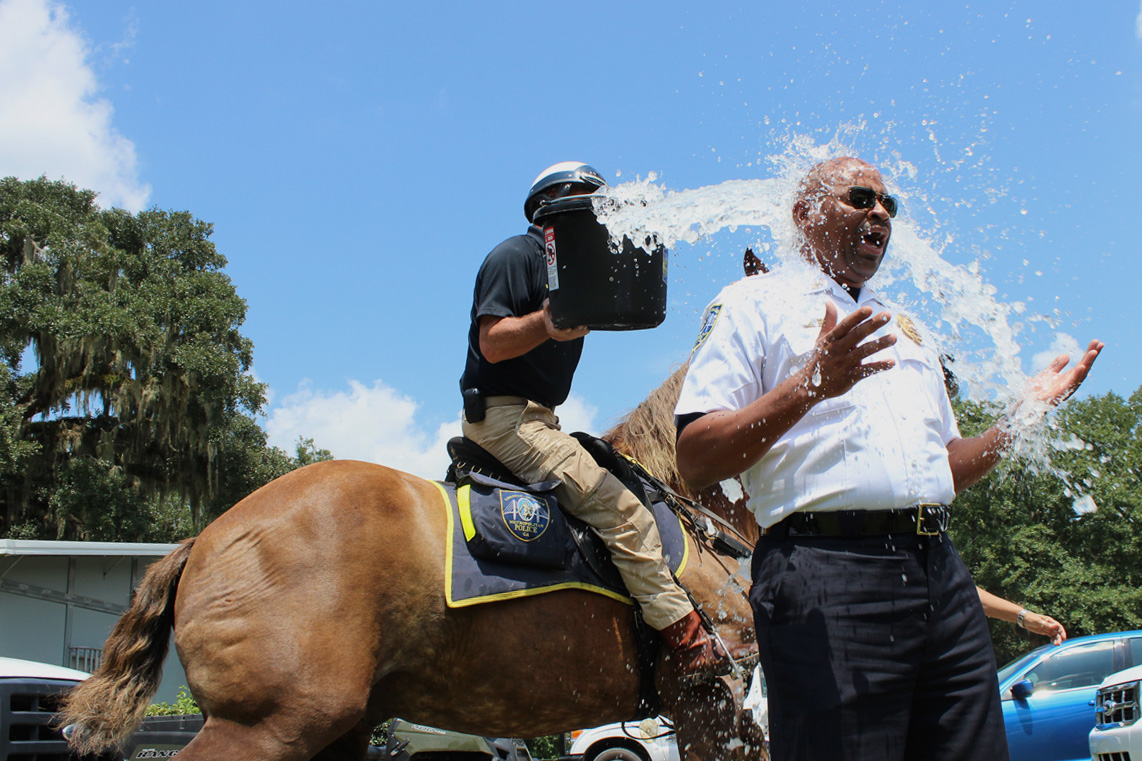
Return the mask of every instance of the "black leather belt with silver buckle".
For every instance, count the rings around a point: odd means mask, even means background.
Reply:
[[[870,510],[795,513],[766,530],[764,535],[778,538],[793,537],[856,537],[895,534],[911,534],[923,536],[936,536],[946,531],[950,521],[950,507],[935,503],[919,505],[907,508],[881,511]]]

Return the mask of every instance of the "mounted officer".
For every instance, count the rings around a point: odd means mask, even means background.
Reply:
[[[567,399],[588,327],[556,328],[551,317],[542,231],[533,222],[542,203],[569,196],[588,195],[608,184],[594,168],[579,162],[562,162],[545,169],[535,180],[523,206],[530,226],[526,233],[508,238],[487,255],[476,277],[466,364],[461,383],[464,400],[463,434],[495,456],[519,478],[528,483],[555,480],[560,483],[555,492],[562,507],[591,526],[606,545],[630,594],[640,604],[645,621],[659,632],[669,649],[669,657],[684,683],[695,683],[729,671],[728,658],[708,635],[686,594],[675,582],[664,561],[659,533],[650,511],[620,481],[597,463],[578,441],[561,430],[554,410]]]

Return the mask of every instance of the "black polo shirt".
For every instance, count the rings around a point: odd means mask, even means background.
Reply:
[[[540,229],[533,225],[526,234],[506,239],[487,256],[476,277],[465,370],[460,383],[462,391],[475,387],[485,396],[505,395],[520,396],[550,407],[562,404],[569,394],[573,376],[582,352],[583,338],[562,342],[549,339],[525,355],[493,364],[484,359],[479,346],[479,320],[482,316],[521,317],[541,309],[547,294],[547,272]]]

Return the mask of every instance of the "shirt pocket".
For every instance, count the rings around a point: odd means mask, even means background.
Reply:
[[[815,349],[821,328],[820,320],[804,320],[785,332],[781,338],[781,354],[784,366],[779,376],[782,380],[799,371],[806,366]],[[840,396],[820,399],[809,411],[803,421],[812,429],[827,428],[834,424],[842,424],[853,411],[856,403],[850,391]]]
[[[847,419],[856,408],[854,401],[846,394],[841,396],[823,399],[818,402],[809,410],[807,417],[815,427],[834,425],[840,425],[846,423]]]
[[[783,333],[779,340],[781,355],[787,365],[788,375],[806,365],[816,346],[816,342],[820,332],[820,325],[807,320],[804,325],[798,324],[792,326]]]
[[[897,335],[896,350],[898,365],[894,380],[898,387],[894,395],[899,394],[899,400],[907,399],[920,411],[927,420],[939,420],[939,398],[943,393],[944,373],[935,352],[927,349],[906,336]]]

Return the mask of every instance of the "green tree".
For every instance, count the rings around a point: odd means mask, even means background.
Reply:
[[[198,714],[202,713],[201,709],[191,695],[187,686],[181,685],[178,690],[174,703],[156,702],[147,707],[146,716],[174,716]]]
[[[235,414],[225,426],[215,431],[217,450],[216,459],[219,475],[214,494],[207,501],[203,512],[209,518],[215,517],[262,485],[292,470],[315,462],[332,459],[332,454],[327,450],[316,448],[312,439],[301,439],[296,443],[295,456],[291,457],[279,448],[268,446],[266,433],[249,417]]]
[[[298,464],[282,451],[266,446],[265,436],[252,420],[264,403],[264,386],[251,376],[252,343],[239,332],[247,308],[223,270],[226,261],[209,239],[212,227],[185,212],[102,210],[95,203],[96,194],[62,181],[0,179],[0,500],[0,533],[76,538],[135,538],[151,534],[157,526],[192,534],[232,501]]]
[[[1017,460],[1004,461],[992,474],[956,498],[951,534],[978,584],[989,591],[1060,619],[1072,636],[1142,627],[1142,538],[1137,529],[1142,516],[1142,447],[1138,440],[1142,418],[1142,392],[1139,388],[1128,401],[1113,393],[1070,402],[1058,415],[1054,440],[1062,442],[1051,458],[1067,476],[1040,472]],[[992,622],[990,629],[1000,663],[1045,642],[1004,622]],[[961,432],[966,436],[982,431],[996,419],[996,411],[980,404],[956,403]]]

